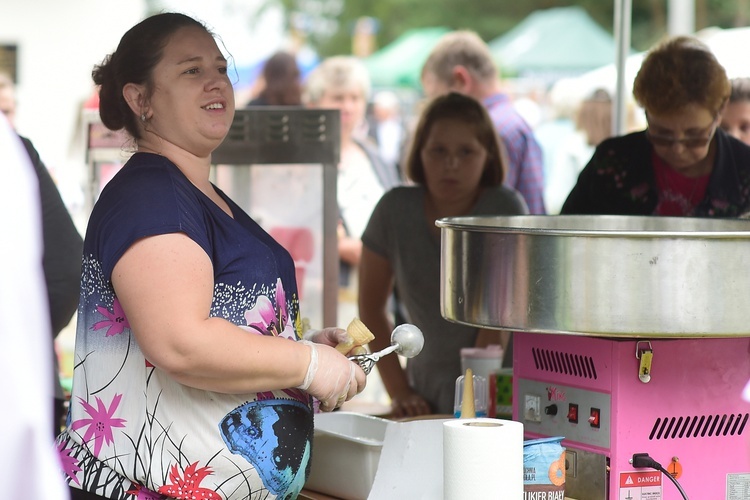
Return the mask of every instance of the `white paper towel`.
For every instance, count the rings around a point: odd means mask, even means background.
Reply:
[[[489,418],[478,418],[474,419],[459,419],[443,422],[444,500],[458,500],[499,498],[510,500],[523,500],[523,424],[515,421]]]

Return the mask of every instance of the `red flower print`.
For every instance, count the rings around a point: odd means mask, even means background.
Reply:
[[[158,493],[152,491],[134,482],[131,489],[125,493],[132,495],[136,495],[136,500],[165,500],[164,496]]]
[[[726,200],[716,199],[712,199],[711,201],[711,205],[715,208],[721,210],[725,210],[729,207],[730,203]]]
[[[632,199],[638,199],[644,196],[650,189],[648,183],[643,183],[636,186],[631,189],[630,194]]]
[[[97,307],[97,311],[109,319],[100,321],[91,326],[93,330],[98,330],[104,328],[108,328],[105,336],[107,337],[121,334],[125,328],[131,328],[117,297],[115,298],[113,306],[113,313],[103,307]]]
[[[71,456],[72,448],[65,448],[65,442],[61,442],[57,444],[57,448],[63,469],[66,475],[70,477],[72,481],[79,485],[80,485],[79,479],[76,477],[76,473],[82,470],[78,465],[78,461],[75,457]]]
[[[88,443],[93,437],[94,443],[94,455],[98,457],[103,443],[110,445],[113,441],[112,427],[124,427],[124,419],[112,417],[120,402],[122,395],[116,393],[108,409],[99,397],[95,397],[97,404],[97,409],[81,398],[78,398],[85,410],[92,418],[80,419],[72,422],[71,427],[72,432],[88,425],[88,428],[83,438],[84,443]]]
[[[176,499],[217,500],[221,500],[221,496],[211,489],[199,487],[202,480],[213,472],[209,467],[197,468],[197,462],[188,466],[184,472],[184,478],[180,476],[177,464],[171,467],[169,480],[172,484],[161,486],[158,492]]]

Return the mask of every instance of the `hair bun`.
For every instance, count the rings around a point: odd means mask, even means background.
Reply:
[[[124,100],[118,91],[119,87],[116,81],[112,62],[114,54],[110,54],[105,58],[101,64],[96,66],[92,72],[92,78],[94,82],[98,87],[99,99],[99,111],[102,122],[109,130],[119,130],[123,128],[125,124],[125,119],[120,101]]]

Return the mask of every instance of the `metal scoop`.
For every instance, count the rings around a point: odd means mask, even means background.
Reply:
[[[412,358],[418,355],[422,350],[424,343],[424,338],[421,330],[412,324],[403,324],[396,327],[391,334],[391,345],[383,350],[373,353],[350,356],[349,359],[357,363],[363,370],[366,375],[370,373],[375,363],[379,361],[381,357],[394,352],[407,358]]]

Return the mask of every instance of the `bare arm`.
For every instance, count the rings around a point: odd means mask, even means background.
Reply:
[[[126,251],[113,269],[112,282],[138,343],[148,360],[181,383],[196,388],[226,393],[245,393],[294,387],[303,383],[310,358],[310,347],[285,339],[252,334],[221,318],[209,317],[214,284],[212,266],[209,258],[200,246],[183,234],[177,233],[146,238],[138,241]]]
[[[359,313],[362,320],[376,337],[369,345],[373,352],[389,347],[393,325],[389,318],[387,307],[388,300],[393,288],[393,271],[388,260],[364,247],[359,270]],[[394,417],[411,416],[430,413],[430,409],[426,402],[410,388],[405,371],[401,366],[397,356],[385,356],[376,364],[385,387],[392,400]]]
[[[338,242],[338,250],[340,259],[349,264],[355,266],[359,265],[362,252],[362,243],[360,239],[352,237],[347,234],[343,225],[340,221],[337,228]]]

